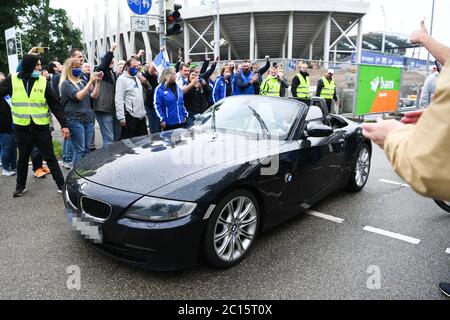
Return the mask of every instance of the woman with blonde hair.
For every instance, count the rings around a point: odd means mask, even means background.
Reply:
[[[67,119],[69,129],[71,132],[71,140],[73,147],[73,165],[76,165],[89,151],[89,146],[94,130],[94,114],[91,108],[90,98],[97,99],[99,94],[100,82],[103,76],[103,73],[94,73],[90,78],[88,82],[80,79],[82,72],[78,59],[70,58],[64,64],[59,86],[61,97],[61,104],[64,108]]]
[[[189,115],[184,105],[184,96],[182,90],[176,83],[176,74],[174,68],[167,68],[161,73],[160,84],[156,89],[154,95],[154,104],[155,110],[159,118],[161,127],[164,130],[171,130],[183,127],[187,121]]]

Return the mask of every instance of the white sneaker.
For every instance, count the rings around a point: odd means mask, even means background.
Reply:
[[[63,162],[63,167],[70,170],[71,169],[73,168],[71,163],[69,163]]]
[[[9,177],[12,176],[16,175],[16,172],[12,171],[8,171],[3,169],[2,171],[2,175],[5,176]]]

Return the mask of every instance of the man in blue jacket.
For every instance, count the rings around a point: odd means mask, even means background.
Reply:
[[[189,115],[184,105],[184,97],[182,89],[176,84],[176,74],[174,68],[167,68],[162,72],[160,84],[156,89],[154,95],[154,105],[156,113],[160,120],[161,128],[166,131],[183,127],[186,123]],[[191,83],[197,84],[198,80]]]
[[[249,60],[245,60],[242,66],[242,70],[236,74],[236,81],[235,79],[236,89],[233,95],[250,95],[255,94],[255,90],[254,86],[256,82],[257,82],[259,78],[259,74],[254,74],[251,70],[251,64]]]

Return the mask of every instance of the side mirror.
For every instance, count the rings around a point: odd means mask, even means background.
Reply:
[[[318,138],[323,137],[327,137],[333,134],[333,129],[330,127],[325,125],[321,125],[315,124],[317,125],[312,125],[307,128],[306,132],[308,136],[309,137],[313,137]]]

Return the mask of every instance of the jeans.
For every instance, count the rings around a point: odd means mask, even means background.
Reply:
[[[73,163],[74,167],[79,161],[81,161],[84,156],[90,152],[90,144],[92,137],[94,127],[93,123],[85,124],[78,121],[69,120],[68,125],[71,135],[71,139],[73,150]]]
[[[120,124],[114,114],[107,113],[103,112],[95,112],[96,119],[99,124],[103,142],[103,147],[106,147],[110,145],[114,142],[120,140],[120,130],[121,132]]]
[[[72,163],[73,159],[73,149],[71,140],[70,139],[64,139],[62,149],[62,159],[64,163]]]
[[[90,150],[94,150],[96,148],[95,143],[95,118],[93,124],[94,128],[91,139],[89,147]]]
[[[154,108],[150,108],[146,107],[147,116],[148,120],[148,127],[150,131],[150,133],[156,133],[161,132],[160,121],[159,117],[158,117]]]
[[[12,171],[16,169],[17,165],[17,148],[15,138],[15,134],[13,133],[9,134],[5,133],[0,133],[1,159],[2,166],[4,170],[8,171]]]

